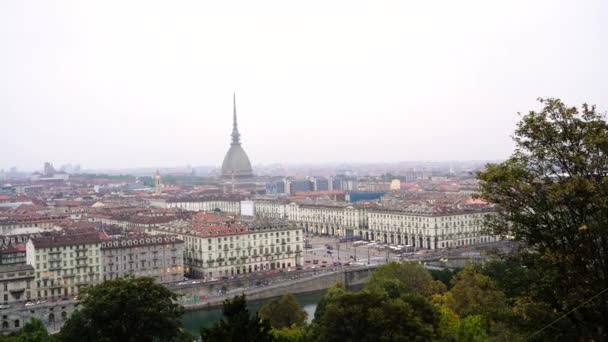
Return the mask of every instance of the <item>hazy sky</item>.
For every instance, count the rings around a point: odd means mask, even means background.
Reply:
[[[40,1],[2,0],[0,4],[0,168],[41,169],[43,161],[81,163],[85,168],[220,165],[230,142],[233,89],[236,93],[242,143],[254,164],[341,161],[345,162],[466,159],[500,159],[509,155],[513,147],[510,138],[518,113],[537,108],[536,97],[560,97],[570,104],[595,103],[603,111],[608,110],[608,6],[606,1],[484,1],[206,1]]]

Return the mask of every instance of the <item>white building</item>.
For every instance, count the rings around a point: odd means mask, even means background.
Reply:
[[[234,220],[221,223],[215,222],[211,223],[181,222],[157,228],[158,233],[172,234],[176,235],[185,242],[184,255],[186,274],[195,277],[207,278],[229,276],[266,270],[283,269],[293,268],[302,264],[303,240],[303,230],[283,220],[276,220],[267,219],[247,222]]]

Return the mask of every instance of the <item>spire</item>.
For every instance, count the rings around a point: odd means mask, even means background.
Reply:
[[[238,131],[237,123],[236,108],[236,102],[235,93],[233,93],[233,128],[231,136],[232,136],[232,145],[239,145],[240,143],[240,135]]]

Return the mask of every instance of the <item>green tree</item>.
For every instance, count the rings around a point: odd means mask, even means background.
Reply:
[[[481,197],[496,205],[496,213],[487,220],[494,234],[511,235],[523,245],[517,252],[515,260],[535,274],[525,295],[534,302],[545,303],[555,311],[566,315],[566,319],[572,322],[569,326],[580,336],[592,336],[600,340],[608,338],[608,290],[608,284],[608,126],[603,115],[597,113],[595,107],[584,104],[581,108],[569,107],[557,99],[540,99],[544,107],[540,112],[532,111],[522,117],[514,133],[515,151],[509,159],[499,164],[489,164],[479,175]],[[559,333],[553,325],[550,332],[559,338]]]
[[[509,312],[504,293],[498,289],[494,281],[487,276],[477,271],[471,267],[467,267],[453,278],[453,287],[445,297],[445,303],[456,313],[461,317],[465,317],[473,315],[482,315],[494,319],[502,319]]]
[[[0,342],[50,342],[51,338],[44,324],[39,319],[33,319],[28,322],[19,330],[9,335],[5,336],[0,335]]]
[[[429,341],[434,338],[438,325],[438,316],[430,303],[423,297],[416,294],[407,293],[397,298],[390,298],[385,292],[364,290],[359,292],[339,291],[332,293],[326,301],[321,315],[316,315],[311,328],[311,340],[320,341]]]
[[[429,297],[437,293],[445,292],[446,286],[439,281],[434,280],[430,273],[420,264],[413,262],[391,262],[377,268],[366,283],[365,287],[369,290],[382,289],[388,291],[394,295],[396,291],[405,291],[414,293]]]
[[[201,329],[201,335],[204,341],[217,342],[229,341],[236,342],[261,342],[274,340],[269,322],[261,319],[257,313],[252,316],[246,306],[246,297],[244,296],[236,296],[231,299],[226,299],[223,303],[223,318],[211,327]]]
[[[283,297],[271,301],[260,308],[259,314],[262,319],[269,321],[272,327],[277,329],[288,328],[294,325],[301,327],[306,324],[307,313],[303,309],[295,297],[291,293],[286,293]]]
[[[308,340],[307,332],[305,328],[298,326],[294,324],[290,327],[285,327],[280,329],[272,328],[271,333],[275,342],[304,342]]]
[[[180,341],[190,336],[182,331],[180,318],[183,313],[183,307],[175,303],[178,296],[163,286],[155,283],[153,278],[129,276],[108,281],[95,286],[84,288],[81,293],[81,309],[72,316],[64,325],[57,337],[57,341]]]

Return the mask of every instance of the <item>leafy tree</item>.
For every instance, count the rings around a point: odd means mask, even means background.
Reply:
[[[51,338],[49,334],[45,325],[39,319],[33,319],[28,322],[19,330],[9,335],[5,336],[0,335],[0,342],[50,342]]]
[[[545,303],[555,311],[565,315],[572,323],[568,325],[579,336],[593,337],[598,340],[608,339],[608,292],[603,292],[608,286],[608,126],[603,115],[597,113],[595,107],[584,104],[581,108],[569,107],[557,99],[540,99],[544,107],[540,112],[532,111],[522,117],[514,133],[515,151],[509,159],[499,164],[489,164],[479,175],[481,197],[496,205],[497,214],[488,219],[488,223],[495,234],[512,235],[522,246],[517,252],[515,260],[535,274],[526,293],[529,299],[537,303]],[[552,334],[561,338],[556,326],[551,326]]]
[[[381,291],[369,291],[365,290],[358,292],[343,291],[337,290],[327,298],[321,315],[316,315],[311,328],[311,340],[320,341],[427,341],[432,340],[438,327],[438,317],[432,306],[425,298],[415,294],[407,293],[397,298],[391,298]]]
[[[455,329],[455,335],[456,341],[461,342],[484,342],[490,340],[485,330],[483,322],[482,316],[478,315],[473,315],[465,318],[459,321]]]
[[[204,341],[217,342],[229,341],[236,342],[256,342],[273,341],[273,336],[271,333],[271,328],[269,322],[261,319],[257,313],[252,316],[247,308],[245,295],[241,296],[236,296],[232,299],[226,299],[223,303],[223,318],[212,327],[201,329],[201,335]]]
[[[481,265],[476,265],[476,269],[480,272],[486,275],[494,281],[499,289],[504,292],[508,299],[514,299],[519,296],[524,295],[530,287],[531,283],[532,272],[528,270],[512,260],[506,259],[504,260],[492,260]]]
[[[500,319],[507,313],[509,309],[507,305],[504,293],[498,289],[493,280],[470,267],[467,267],[453,278],[453,288],[443,297],[446,305],[461,317],[465,317],[473,315],[483,315],[495,319]]]
[[[84,288],[81,293],[81,309],[77,312],[67,321],[57,337],[58,341],[180,341],[191,336],[181,330],[180,318],[183,313],[183,308],[175,302],[178,296],[163,286],[155,283],[153,278],[129,276],[108,281],[95,286]]]
[[[266,304],[259,310],[259,314],[262,319],[269,321],[272,327],[277,329],[288,328],[294,325],[301,327],[306,324],[307,313],[303,309],[295,297],[291,293],[286,293],[282,298],[273,300]]]
[[[270,333],[272,334],[275,342],[303,342],[308,341],[308,338],[306,329],[301,327],[294,324],[292,326],[279,329],[273,328]]]
[[[445,292],[446,288],[440,281],[435,281],[429,272],[420,264],[413,262],[405,262],[399,263],[395,262],[391,262],[377,268],[366,283],[365,288],[371,290],[382,288],[391,292],[399,290],[396,286],[402,290],[415,293],[429,297],[436,293],[440,293]]]

